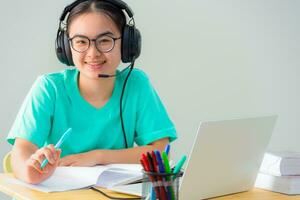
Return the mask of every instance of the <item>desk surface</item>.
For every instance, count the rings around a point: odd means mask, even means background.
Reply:
[[[30,189],[23,186],[18,185],[9,183],[8,179],[13,176],[10,174],[6,174],[0,173],[0,191],[8,195],[16,198],[22,200],[75,200],[73,199],[80,200],[87,200],[85,199],[94,200],[106,200],[108,199],[99,193],[89,189],[76,190],[64,192],[46,193],[41,192]],[[213,200],[256,200],[254,199],[261,200],[300,200],[300,195],[294,196],[290,196],[272,192],[262,190],[258,189],[253,189],[253,190],[246,192],[237,193],[237,194],[222,196],[224,197],[213,198]],[[113,196],[126,197],[130,197],[127,195],[123,195],[107,190],[101,189],[108,194]]]

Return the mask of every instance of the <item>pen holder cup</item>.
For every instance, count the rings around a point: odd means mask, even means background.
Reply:
[[[181,171],[177,173],[163,173],[151,172],[143,171],[142,195],[142,200],[178,200],[179,198],[179,181],[183,174],[183,172]]]

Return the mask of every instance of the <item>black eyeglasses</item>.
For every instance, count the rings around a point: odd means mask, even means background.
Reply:
[[[75,36],[71,38],[67,39],[70,41],[72,49],[80,53],[82,53],[88,50],[90,46],[91,42],[95,42],[95,46],[98,51],[104,53],[111,51],[114,48],[116,39],[117,40],[122,38],[121,37],[115,38],[111,36],[107,35],[102,35],[94,39],[89,39],[88,37],[84,36]]]

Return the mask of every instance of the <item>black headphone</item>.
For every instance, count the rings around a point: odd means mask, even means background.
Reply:
[[[135,28],[133,16],[133,12],[128,5],[124,2],[120,0],[100,0],[107,2],[121,10],[124,10],[133,22],[133,24],[129,24],[127,23],[124,27],[122,31],[121,46],[121,59],[123,63],[134,62],[135,59],[139,57],[141,50],[141,36],[139,30]],[[89,0],[77,0],[66,7],[61,15],[59,26],[55,43],[55,48],[57,57],[59,61],[69,66],[74,66],[71,51],[69,40],[66,31],[64,27],[62,27],[62,23],[69,12],[75,7],[79,4],[86,1],[91,1]]]

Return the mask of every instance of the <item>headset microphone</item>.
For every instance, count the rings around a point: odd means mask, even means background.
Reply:
[[[116,75],[117,74],[112,75],[104,74],[99,74],[98,77],[101,78],[106,78],[115,77]]]
[[[119,73],[113,74],[114,75],[104,74],[98,74],[98,77],[101,78],[106,78],[115,77],[121,74],[127,70],[129,68],[133,67],[133,64],[132,63],[125,68]]]

